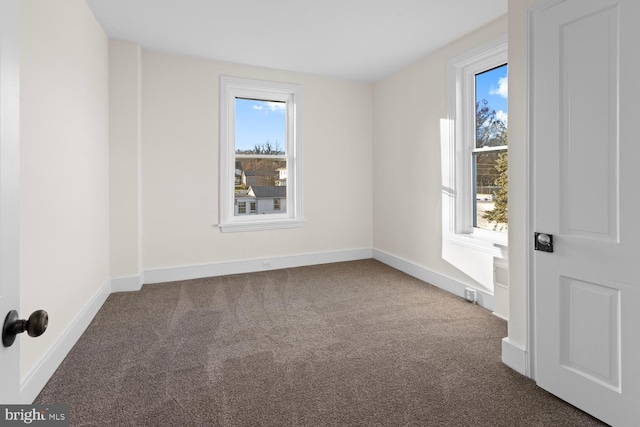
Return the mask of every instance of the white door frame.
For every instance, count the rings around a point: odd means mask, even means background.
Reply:
[[[4,323],[5,318],[9,310],[18,310],[20,289],[19,236],[20,149],[19,138],[19,0],[0,0],[0,323]],[[0,390],[0,403],[19,403],[20,395],[20,371],[19,367],[20,341],[18,338],[10,348],[0,345],[0,374],[2,378],[2,386]]]
[[[535,294],[536,288],[534,266],[533,234],[535,230],[535,212],[536,204],[535,200],[536,192],[532,171],[535,170],[535,163],[534,148],[531,142],[533,138],[532,131],[530,124],[532,120],[530,104],[532,91],[530,78],[532,62],[530,57],[532,50],[533,17],[535,12],[557,3],[563,0],[542,0],[527,9],[526,24],[525,69],[526,93],[525,97],[526,137],[525,144],[528,158],[526,164],[527,193],[525,199],[527,203],[526,210],[527,214],[526,223],[526,236],[525,240],[527,257],[526,258],[526,274],[527,280],[526,305],[527,311],[526,315],[527,327],[526,375],[535,381],[536,377],[536,313]]]

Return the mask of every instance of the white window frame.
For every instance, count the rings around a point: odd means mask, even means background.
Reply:
[[[265,230],[301,227],[303,222],[302,205],[301,146],[300,139],[302,115],[302,86],[293,84],[249,79],[225,76],[220,77],[220,130],[219,227],[222,232],[231,232]],[[234,216],[235,157],[235,98],[259,99],[270,101],[286,102],[286,156],[251,156],[256,157],[287,159],[287,187],[286,212],[260,215],[250,215]]]
[[[443,127],[443,187],[447,189],[444,193],[443,202],[443,231],[446,238],[452,242],[487,252],[499,258],[507,258],[508,233],[474,228],[473,183],[473,154],[476,142],[475,116],[476,112],[475,85],[475,75],[508,63],[507,37],[503,36],[455,58],[449,61],[447,90],[448,102],[448,119]]]

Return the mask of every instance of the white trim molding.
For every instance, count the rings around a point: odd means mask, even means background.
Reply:
[[[527,376],[527,355],[526,350],[511,342],[508,337],[502,338],[502,362],[510,368],[523,375]]]
[[[220,150],[219,207],[219,227],[222,232],[254,231],[303,227],[302,154],[301,134],[303,103],[303,90],[302,85],[225,76],[220,76],[220,129],[219,146]],[[261,159],[286,162],[287,175],[286,188],[286,213],[275,213],[271,212],[259,215],[238,215],[236,203],[239,195],[235,190],[234,173],[236,161],[244,159]],[[257,100],[284,104],[286,134],[285,151],[280,153],[250,154],[236,153],[236,103],[238,99]]]
[[[78,314],[63,334],[45,354],[36,365],[25,377],[21,382],[20,391],[20,402],[27,404],[32,403],[41,391],[84,332],[104,304],[111,292],[111,282],[109,279],[101,286],[91,299]]]
[[[350,261],[372,258],[372,248],[367,248],[357,249],[276,257],[268,257],[257,259],[233,261],[210,264],[148,270],[144,272],[144,284],[150,284],[186,280],[208,277],[213,277],[234,274],[238,274],[279,269],[330,263]]]
[[[464,284],[458,281],[399,257],[377,249],[373,249],[373,258],[383,263],[414,277],[460,297],[464,299],[464,289],[471,287],[477,290],[477,304],[484,308],[493,312],[494,310],[494,296],[490,293],[484,290],[476,288],[472,286]]]

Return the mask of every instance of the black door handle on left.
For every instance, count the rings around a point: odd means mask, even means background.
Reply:
[[[48,324],[48,315],[46,311],[40,310],[33,312],[27,320],[20,320],[17,311],[13,310],[8,313],[2,329],[2,342],[5,347],[11,346],[14,342],[17,334],[27,331],[28,335],[32,337],[37,337],[43,334],[47,328]]]

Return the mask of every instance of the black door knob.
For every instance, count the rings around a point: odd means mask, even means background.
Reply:
[[[5,347],[11,346],[14,342],[17,334],[21,333],[26,331],[30,337],[37,337],[43,334],[47,328],[48,324],[48,315],[46,311],[42,310],[38,310],[32,313],[27,320],[20,320],[17,311],[13,310],[8,313],[2,329],[2,342]]]

